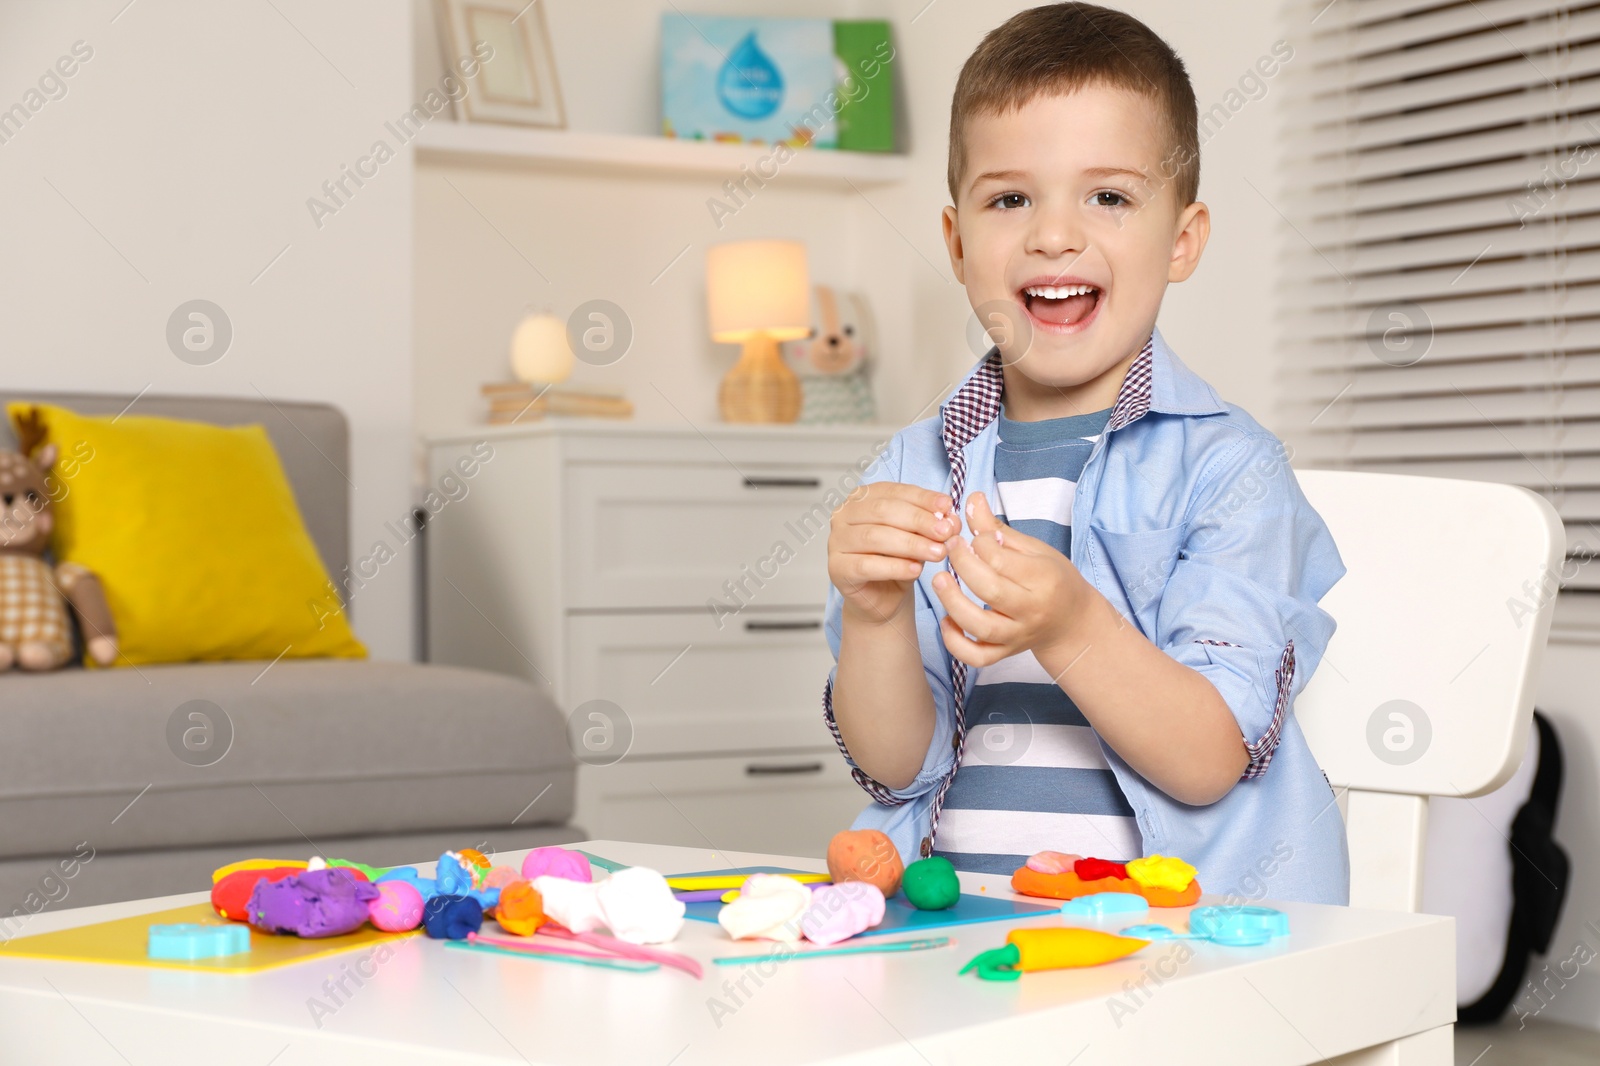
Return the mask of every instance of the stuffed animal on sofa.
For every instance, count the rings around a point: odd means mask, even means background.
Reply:
[[[867,304],[856,292],[836,293],[826,285],[814,286],[817,322],[810,337],[782,344],[788,362],[801,381],[803,401],[798,421],[802,423],[862,423],[874,420],[875,408],[868,372]]]
[[[90,656],[100,665],[109,665],[117,655],[116,632],[101,584],[95,575],[82,566],[66,563],[53,567],[43,558],[55,523],[47,476],[58,455],[55,444],[41,444],[45,435],[37,411],[31,411],[16,420],[20,452],[0,452],[0,672],[16,666],[29,671],[52,670],[65,664],[73,654],[73,641],[67,606],[75,613]]]

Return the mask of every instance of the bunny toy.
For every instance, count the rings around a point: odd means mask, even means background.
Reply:
[[[874,401],[867,373],[866,326],[866,305],[855,293],[844,293],[842,301],[828,286],[818,285],[814,287],[820,325],[811,338],[785,343],[790,364],[801,380],[804,400],[798,421],[802,423],[859,423],[872,421],[875,416]]]
[[[53,567],[43,559],[54,524],[48,472],[58,456],[55,444],[43,444],[28,458],[46,435],[34,410],[16,420],[20,452],[0,452],[0,672],[16,666],[29,671],[52,670],[65,664],[72,656],[73,644],[68,605],[76,614],[90,655],[99,665],[109,665],[117,655],[116,634],[101,584],[94,574],[78,564],[66,563]]]

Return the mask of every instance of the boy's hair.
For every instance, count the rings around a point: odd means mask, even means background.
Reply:
[[[1185,67],[1171,47],[1139,20],[1128,14],[1089,3],[1065,2],[1023,10],[987,35],[966,62],[960,74],[952,102],[947,180],[953,205],[959,205],[959,185],[966,167],[965,123],[970,117],[983,114],[998,115],[1020,108],[1041,95],[1063,95],[1093,84],[1124,89],[1150,97],[1165,120],[1169,149],[1158,174],[1151,176],[1152,185],[1174,184],[1180,210],[1197,200],[1199,179],[1199,144],[1196,100]]]

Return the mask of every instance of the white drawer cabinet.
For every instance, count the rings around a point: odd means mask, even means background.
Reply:
[[[607,701],[604,751],[589,750],[583,719],[569,731],[580,762],[576,823],[591,836],[820,855],[831,833],[845,827],[867,798],[851,781],[821,719],[819,696],[832,659],[822,634],[828,516],[893,434],[882,427],[660,427],[575,420],[479,430],[428,441],[430,488],[443,500],[426,529],[428,659],[526,676],[547,689],[568,716],[593,700]],[[463,456],[489,458],[462,466]]]
[[[831,741],[826,749],[762,756],[667,759],[629,758],[612,766],[585,768],[579,777],[578,804],[586,834],[595,839],[641,839],[664,844],[822,857],[832,834],[848,826],[867,801]]]
[[[566,514],[589,535],[572,539],[573,580],[568,605],[578,608],[677,608],[703,604],[710,594],[722,594],[725,582],[743,580],[743,567],[757,573],[780,539],[796,554],[781,566],[766,565],[772,575],[759,591],[763,603],[814,603],[826,578],[826,544],[829,513],[823,487],[836,484],[841,471],[812,465],[731,464],[711,455],[711,462],[677,465],[637,461],[629,463],[574,463],[568,467],[565,488]]]
[[[630,717],[632,752],[647,756],[803,748],[832,743],[820,716],[821,688],[833,659],[822,637],[820,608],[791,612],[748,610],[735,617],[714,618],[711,613],[587,614],[573,616],[568,621],[569,688],[576,693],[613,702]]]

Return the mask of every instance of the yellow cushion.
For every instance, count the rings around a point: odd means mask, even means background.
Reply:
[[[55,472],[65,492],[57,495],[54,547],[58,561],[78,563],[99,575],[121,643],[118,666],[176,661],[366,656],[338,605],[337,595],[300,516],[291,488],[265,430],[259,425],[230,427],[126,414],[118,418],[85,416],[57,406],[13,403],[6,408],[12,419],[35,405],[59,454]]]

